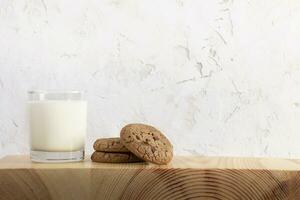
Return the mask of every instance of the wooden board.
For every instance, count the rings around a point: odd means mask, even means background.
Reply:
[[[8,156],[0,160],[0,199],[6,200],[15,199],[81,199],[85,200],[92,199],[234,199],[300,199],[300,160],[256,158],[230,158],[208,157],[175,157],[171,164],[162,166],[144,163],[130,164],[112,164],[92,163],[88,158],[85,162],[58,164],[50,164],[32,163],[27,156]]]

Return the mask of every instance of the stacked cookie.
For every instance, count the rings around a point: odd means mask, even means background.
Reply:
[[[93,146],[95,151],[92,155],[91,157],[92,161],[96,162],[113,163],[120,163],[137,162],[141,162],[142,160],[137,157],[133,154],[120,142],[120,138],[105,138],[101,139],[97,139],[94,144]]]
[[[120,138],[109,138],[99,139],[95,141],[94,146],[95,151],[90,158],[95,162],[116,163],[140,162],[145,161],[150,162],[158,164],[166,164],[170,162],[173,156],[173,149],[172,145],[166,137],[160,131],[153,127],[148,125],[142,124],[130,124],[123,127],[120,133]]]

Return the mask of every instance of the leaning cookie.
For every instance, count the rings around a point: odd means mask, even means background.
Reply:
[[[100,138],[102,139],[97,139],[94,143],[93,147],[95,151],[110,152],[131,152],[120,142],[120,138]]]
[[[143,160],[142,160],[134,155],[135,154],[129,153],[117,153],[101,152],[97,152],[97,151],[92,154],[91,159],[93,162],[110,163],[130,163],[139,162],[143,162]]]
[[[122,128],[120,135],[121,137],[121,143],[134,154],[138,157],[146,161],[158,164],[165,164],[169,163],[172,159],[173,155],[173,147],[169,140],[158,130],[151,126],[143,124],[130,124]]]

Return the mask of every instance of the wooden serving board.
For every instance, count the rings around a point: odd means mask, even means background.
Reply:
[[[209,157],[175,157],[171,164],[162,166],[151,164],[142,163],[130,164],[115,164],[93,163],[88,159],[84,162],[61,164],[50,164],[32,163],[28,156],[8,156],[0,160],[0,199],[6,200],[15,199],[31,199],[29,200],[40,199],[44,200],[51,199],[57,200],[64,199],[80,199],[84,200],[95,199],[161,199],[165,200],[170,199],[228,199],[232,200],[237,199],[260,199],[300,199],[300,160],[275,159],[259,158],[231,158]]]

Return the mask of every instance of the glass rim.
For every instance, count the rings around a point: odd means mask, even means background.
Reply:
[[[82,94],[86,93],[86,91],[78,90],[28,90],[27,93],[30,94]]]

